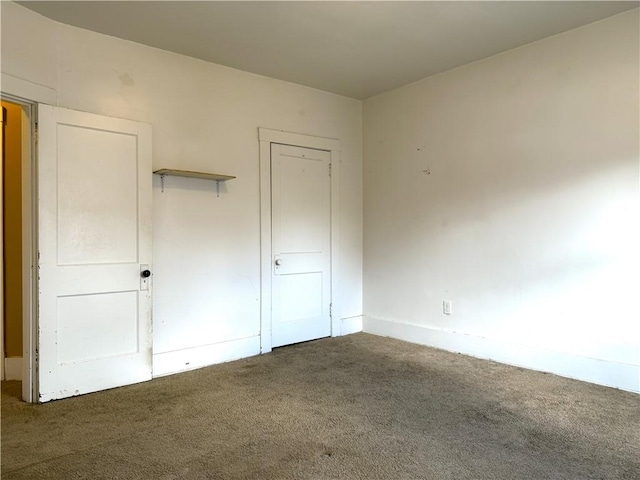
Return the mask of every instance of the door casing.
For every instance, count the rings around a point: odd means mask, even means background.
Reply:
[[[340,325],[339,282],[338,278],[339,266],[339,198],[340,158],[340,140],[264,128],[259,128],[258,133],[260,149],[260,219],[261,253],[260,257],[261,267],[261,314],[260,329],[261,353],[266,353],[272,350],[271,326],[272,322],[271,310],[272,292],[272,270],[271,259],[272,255],[271,198],[271,144],[273,143],[324,150],[330,152],[331,158],[331,276],[331,336],[338,336],[340,332]]]

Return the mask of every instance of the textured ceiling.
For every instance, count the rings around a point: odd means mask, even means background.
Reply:
[[[639,2],[587,1],[436,2],[432,1],[392,2],[287,2],[189,1],[85,2],[18,2],[57,21],[235,68],[359,99],[363,99],[444,71],[637,7]]]

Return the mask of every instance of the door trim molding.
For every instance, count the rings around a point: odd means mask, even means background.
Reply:
[[[260,353],[267,353],[272,350],[271,305],[272,288],[271,273],[271,143],[275,143],[321,150],[329,151],[331,160],[331,253],[331,302],[332,306],[331,325],[331,336],[340,336],[340,330],[339,279],[339,194],[340,164],[340,140],[264,128],[258,128],[260,168],[260,264],[261,268],[260,331]]]
[[[295,146],[318,149],[328,151],[340,151],[340,141],[336,139],[308,135],[304,134],[294,133],[278,130],[274,130],[263,128],[259,128],[259,138],[260,142],[276,143]]]
[[[31,82],[3,72],[0,77],[2,86],[2,92],[22,99],[28,99],[28,104],[41,103],[57,105],[57,91],[53,88]]]

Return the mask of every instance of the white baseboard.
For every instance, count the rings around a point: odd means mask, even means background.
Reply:
[[[153,377],[158,377],[195,369],[248,357],[260,354],[260,336],[246,338],[219,343],[163,353],[154,354],[153,359]]]
[[[488,338],[435,329],[421,326],[393,322],[364,316],[364,332],[398,339],[463,354],[525,368],[552,373],[562,376],[629,391],[640,393],[640,366],[590,358],[568,353],[554,351]]]
[[[22,380],[22,357],[8,357],[4,359],[4,378],[7,380]]]
[[[363,315],[356,316],[347,318],[342,318],[340,322],[340,336],[361,332],[363,331]]]

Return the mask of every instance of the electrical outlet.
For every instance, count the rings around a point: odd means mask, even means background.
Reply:
[[[451,315],[452,313],[452,302],[447,300],[443,301],[443,313],[447,315]]]

